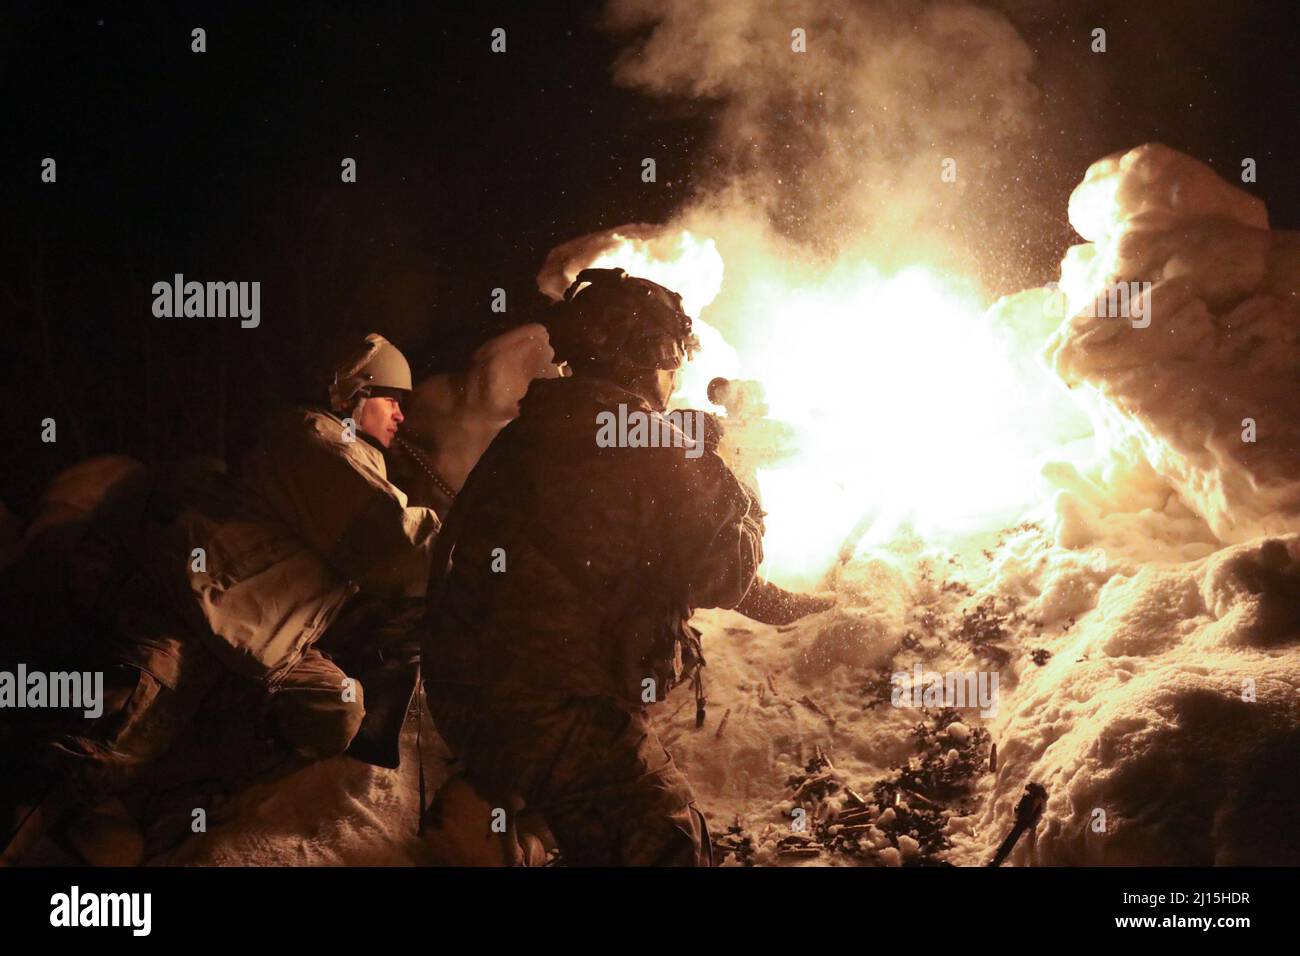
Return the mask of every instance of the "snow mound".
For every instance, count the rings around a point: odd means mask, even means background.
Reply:
[[[1043,668],[1023,674],[1012,704],[991,728],[1000,748],[1000,769],[980,824],[980,844],[992,845],[1009,830],[1024,784],[1037,781],[1048,789],[1049,801],[1035,839],[1025,839],[1010,859],[1023,865],[1295,865],[1300,863],[1300,833],[1293,824],[1300,788],[1300,535],[1228,548],[1202,561],[1167,568],[1145,567],[1135,574],[1117,574],[1101,590],[1095,607],[1055,643],[1053,659]]]
[[[1300,483],[1294,468],[1300,451],[1300,233],[1270,231],[1263,203],[1224,181],[1202,163],[1155,143],[1095,162],[1070,199],[1070,223],[1090,242],[1071,248],[1063,261],[1061,283],[1072,314],[1047,345],[1047,357],[1056,373],[1087,404],[1098,432],[1114,433],[1147,459],[1224,543],[1240,543],[1259,536],[1300,530]],[[1128,316],[1116,317],[1120,290],[1131,297]],[[1094,307],[1100,295],[1107,307]]]
[[[410,714],[401,739],[401,767],[393,770],[375,767],[343,756],[312,765],[280,781],[252,786],[209,813],[208,830],[149,860],[152,865],[319,866],[377,866],[428,865],[437,863],[429,843],[416,833],[419,799],[416,717]],[[426,713],[421,715],[424,725],[421,737],[426,784],[430,795],[447,779],[448,752],[434,731]]]

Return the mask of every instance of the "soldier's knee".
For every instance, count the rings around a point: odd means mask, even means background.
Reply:
[[[340,755],[346,751],[359,731],[365,715],[364,698],[360,682],[353,680],[350,693],[319,692],[279,695],[275,703],[276,730],[281,740],[303,758],[314,761]]]
[[[644,806],[639,825],[635,822],[636,814],[630,815],[633,825],[623,833],[625,863],[636,866],[693,867],[712,865],[711,840],[705,818],[696,805],[684,778],[673,772],[657,781],[659,786]]]
[[[344,754],[360,729],[364,716],[364,708],[359,699],[356,703],[338,705],[317,712],[312,718],[290,742],[298,752],[309,759],[320,760]]]
[[[38,760],[47,768],[64,776],[72,789],[87,797],[111,793],[128,785],[143,766],[165,751],[174,738],[174,731],[156,711],[160,695],[169,692],[147,671],[121,667],[110,672],[103,696],[103,711],[100,717],[85,722],[89,724],[57,735],[41,744]]]
[[[673,861],[667,865],[704,867],[712,867],[712,851],[711,840],[706,821],[701,811],[692,802],[687,809],[687,818],[679,828],[685,841],[677,846]]]
[[[704,816],[692,803],[686,807],[652,820],[646,820],[643,828],[625,836],[625,864],[635,866],[676,867],[711,867],[711,842]]]

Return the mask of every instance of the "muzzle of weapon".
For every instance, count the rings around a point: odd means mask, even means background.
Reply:
[[[729,417],[739,417],[749,415],[765,415],[767,410],[764,387],[758,380],[736,380],[723,377],[716,377],[708,383],[706,394],[710,402],[725,409]]]

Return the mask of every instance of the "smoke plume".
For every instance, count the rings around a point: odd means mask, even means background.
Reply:
[[[1038,93],[1030,77],[1035,58],[1013,25],[1000,12],[968,3],[829,3],[804,0],[776,5],[756,0],[705,5],[683,0],[613,0],[604,19],[609,30],[635,36],[614,65],[615,82],[660,96],[710,100],[717,111],[711,169],[688,220],[735,218],[738,210],[753,212],[773,232],[814,254],[831,255],[849,249],[868,255],[882,268],[926,262],[947,264],[981,244],[979,225],[997,220],[1005,187],[1031,159]],[[942,179],[947,159],[956,181]]]

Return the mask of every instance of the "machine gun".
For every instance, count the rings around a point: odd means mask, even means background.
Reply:
[[[771,467],[791,457],[798,450],[794,426],[771,418],[762,384],[754,380],[734,380],[718,377],[710,381],[707,387],[707,397],[711,403],[722,408],[726,414],[722,419],[723,431],[718,452],[742,481],[750,488],[757,489],[757,469]]]

